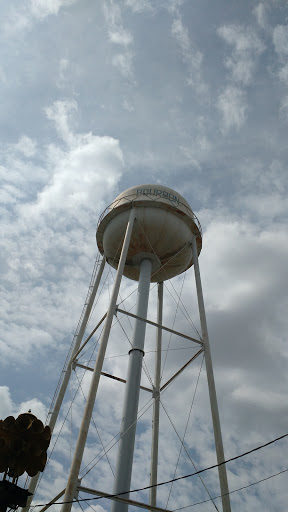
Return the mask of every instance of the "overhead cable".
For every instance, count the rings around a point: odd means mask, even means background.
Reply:
[[[120,493],[107,495],[105,498],[112,498],[120,496],[126,494],[148,490],[154,487],[158,487],[169,484],[173,482],[189,478],[196,475],[203,473],[209,470],[214,469],[220,466],[241,458],[275,443],[276,442],[285,438],[288,436],[288,433],[285,434],[255,448],[226,460],[218,464],[213,465],[197,471],[193,473],[185,475],[152,485],[149,485],[144,487],[126,491]],[[229,494],[239,491],[245,488],[252,486],[279,475],[288,471],[288,468],[277,473],[258,481],[243,487],[233,490],[226,494]],[[52,505],[58,505],[66,503],[76,503],[80,500],[71,500],[73,501],[61,502],[56,502]],[[95,497],[91,498],[80,499],[81,501],[86,501],[102,499],[104,497]],[[39,504],[34,506],[34,508],[39,507],[43,507],[47,505],[47,503],[43,504]],[[189,506],[193,506],[201,503],[197,503]],[[225,495],[221,495],[217,497],[221,497]]]

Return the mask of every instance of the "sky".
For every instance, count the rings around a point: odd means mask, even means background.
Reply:
[[[203,248],[199,258],[226,459],[233,457],[287,433],[288,404],[287,293],[288,242],[287,238],[288,18],[287,3],[281,0],[155,0],[10,0],[1,2],[0,25],[0,190],[1,240],[0,261],[1,339],[0,418],[16,415],[29,409],[44,422],[81,313],[97,253],[95,234],[99,216],[118,194],[134,185],[149,183],[167,186],[182,194],[198,217],[203,229]],[[216,462],[205,368],[200,356],[162,395],[159,482],[194,472],[194,465],[202,469]],[[227,465],[232,511],[287,512],[287,473],[271,476],[287,469],[287,439],[282,440]],[[108,492],[112,490],[117,443],[94,468],[90,461],[119,433],[124,386],[103,378],[95,411],[93,424],[84,456],[83,485]],[[35,497],[37,503],[45,503],[64,488],[91,376],[76,367],[70,383],[56,429],[58,439]],[[193,477],[158,489],[159,506],[173,510],[216,510],[211,500],[201,505],[192,505],[220,494],[216,471],[203,474],[204,485]],[[184,316],[183,303],[199,332],[199,322],[192,270],[164,284],[164,321],[195,337],[197,333]],[[143,390],[140,397],[141,417],[139,421],[131,489],[148,485],[151,436],[151,402]],[[125,379],[132,323],[124,318],[114,322],[105,363],[106,370]],[[195,347],[167,334],[163,338],[163,383],[195,353]],[[108,307],[115,271],[106,268],[95,308],[87,330],[94,327]],[[148,328],[146,344],[144,386],[154,372],[154,331]],[[135,306],[137,283],[123,279],[120,298],[127,308]],[[96,337],[80,360],[93,366]],[[157,289],[152,285],[148,318],[155,319]],[[107,500],[90,502],[96,512],[110,510]],[[269,477],[266,481],[236,492],[235,490]],[[147,493],[139,493],[138,499],[147,500]],[[185,430],[185,448],[180,449]]]

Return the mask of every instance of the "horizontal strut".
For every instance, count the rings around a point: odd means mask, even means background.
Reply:
[[[123,379],[112,375],[102,371],[101,374],[102,375],[121,382],[126,383],[126,380]],[[94,369],[90,367],[83,365],[77,362],[76,365],[77,366],[81,368],[85,369],[89,371],[94,371]],[[153,393],[153,390],[149,388],[142,386],[140,386],[140,388],[151,393]]]
[[[121,312],[119,313],[125,314],[131,317],[147,323],[151,325],[159,328],[176,335],[194,342],[200,344],[202,347],[203,343],[202,341],[201,341],[184,334],[164,326],[146,319],[140,317],[127,311],[121,309],[117,307],[115,312]]]
[[[83,349],[94,334],[105,319],[107,315],[107,312],[106,312],[96,326],[92,331],[85,341],[79,349],[75,355],[73,359],[74,362],[77,358],[77,357]]]
[[[177,376],[184,371],[185,368],[202,353],[203,353],[204,349],[202,347],[194,356],[177,371],[160,389],[160,392],[162,392]]]
[[[65,489],[63,489],[60,493],[56,495],[53,499],[42,508],[41,508],[39,512],[44,512],[54,504],[58,499],[64,495],[65,491]]]
[[[80,486],[78,486],[77,489],[79,491],[86,492],[84,493],[92,494],[124,503],[128,503],[130,505],[134,506],[155,512],[171,512],[167,509],[164,509],[159,507],[155,507],[144,503],[129,499],[119,496],[111,496],[110,494],[96,490]]]

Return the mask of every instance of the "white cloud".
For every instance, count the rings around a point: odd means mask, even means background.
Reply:
[[[258,218],[262,218],[263,222],[265,218],[268,219],[273,219],[279,216],[286,216],[287,212],[287,204],[286,196],[279,192],[272,190],[274,191],[264,193],[260,192],[257,194],[252,194],[246,193],[248,194],[236,203],[241,204],[247,211],[252,212],[257,215]]]
[[[286,124],[288,121],[288,96],[287,96],[282,100],[281,105],[279,111],[280,117]]]
[[[31,28],[31,18],[27,12],[27,9],[23,8],[22,10],[12,8],[11,6],[9,14],[6,19],[3,25],[3,31],[5,36],[9,37],[13,36],[17,36],[27,29]]]
[[[43,403],[39,400],[37,398],[33,398],[27,401],[24,401],[19,404],[13,402],[9,388],[6,386],[0,386],[0,419],[6,419],[4,418],[11,415],[15,417],[19,415],[29,411],[30,408],[32,413],[39,419],[44,422],[46,421],[47,409]]]
[[[75,134],[72,130],[70,123],[72,113],[77,111],[77,103],[73,101],[57,101],[51,106],[45,109],[48,119],[53,120],[60,136],[67,145],[67,149],[61,149],[53,144],[48,147],[48,165],[53,167],[53,172],[50,180],[43,189],[39,191],[36,203],[25,204],[21,208],[21,212],[26,218],[32,215],[62,209],[69,210],[71,215],[78,217],[78,210],[83,205],[86,209],[93,208],[95,203],[95,193],[97,189],[97,203],[109,188],[113,190],[121,174],[123,162],[123,155],[118,141],[108,136],[97,137],[91,133],[83,134]]]
[[[202,67],[203,55],[195,46],[191,41],[187,27],[185,27],[181,18],[178,14],[172,21],[171,33],[176,40],[179,46],[181,51],[182,59],[188,70],[188,74],[187,83],[195,89],[195,92],[202,94],[207,93],[207,87],[203,80],[202,75]]]
[[[58,15],[59,10],[64,7],[68,7],[79,0],[24,0],[21,4],[20,8],[15,8],[12,4],[3,26],[4,34],[9,37],[14,36],[18,36],[27,30],[31,29],[35,21],[40,21],[51,15]]]
[[[59,11],[62,7],[68,7],[79,0],[30,0],[30,4],[29,8],[31,13],[35,18],[42,19],[50,15],[57,15]]]
[[[60,162],[55,161],[55,169],[52,181],[38,194],[37,207],[41,211],[46,211],[65,208],[68,209],[81,208],[81,205],[92,208],[95,201],[95,191],[98,191],[97,198],[98,202],[106,188],[114,188],[120,176],[120,170],[122,167],[123,157],[118,141],[110,137],[98,137],[91,134],[79,135],[75,141],[75,145],[67,152],[63,152]]]
[[[210,140],[203,134],[191,139],[187,145],[180,145],[179,148],[181,152],[185,155],[190,164],[197,169],[201,169],[201,162],[205,161],[209,156],[212,146]],[[204,198],[203,192],[201,195],[202,199]],[[207,189],[206,193],[209,191]]]
[[[113,66],[115,66],[123,77],[129,79],[129,80],[133,79],[133,54],[130,52],[126,52],[124,53],[118,54],[113,57],[112,62]]]
[[[243,188],[241,195],[247,196],[247,189],[249,190],[254,189],[256,199],[259,193],[271,196],[276,192],[285,194],[287,183],[287,178],[281,160],[273,159],[271,163],[267,162],[264,163],[260,160],[245,159],[239,166],[237,170],[241,184]]]
[[[217,102],[217,106],[222,116],[222,129],[224,133],[227,133],[234,128],[238,130],[242,127],[246,120],[247,105],[245,101],[245,96],[242,90],[236,87],[228,86],[223,93],[219,95]]]
[[[254,68],[254,64],[252,60],[247,58],[242,60],[227,58],[225,62],[227,69],[231,70],[233,79],[235,82],[239,82],[245,84],[243,85],[248,85],[251,81]]]
[[[261,2],[256,5],[253,11],[254,14],[256,18],[257,22],[261,28],[265,28],[267,24],[266,7],[266,5],[262,2]]]
[[[6,386],[0,386],[0,419],[4,419],[8,416],[12,414],[13,406],[13,405],[9,388]]]
[[[164,2],[165,6],[168,8],[169,12],[173,13],[177,13],[179,16],[179,11],[181,7],[183,4],[184,0],[168,0]]]
[[[249,309],[250,305],[259,303],[266,298],[274,296],[276,301],[277,287],[281,298],[281,291],[279,287],[281,280],[281,274],[284,270],[286,255],[288,251],[288,246],[284,230],[281,225],[269,228],[267,222],[262,230],[247,221],[235,218],[229,222],[223,215],[210,221],[204,237],[205,251],[201,256],[201,263],[205,269],[203,276],[208,293],[207,301],[209,301],[208,307],[210,312],[214,309],[232,312],[238,308]],[[279,263],[277,273],[273,272],[275,260]],[[214,247],[213,253],[210,247]]]
[[[5,86],[6,85],[8,81],[7,82],[7,77],[5,71],[4,71],[2,66],[0,66],[0,83]]]
[[[113,31],[109,31],[109,38],[111,42],[120,45],[127,46],[131,44],[133,40],[132,35],[127,31],[123,29],[124,30]]]
[[[235,83],[240,83],[247,86],[251,83],[256,63],[256,57],[260,55],[264,50],[264,45],[252,29],[239,25],[224,25],[217,30],[219,36],[228,44],[233,47],[233,51],[231,57],[227,57],[225,60],[225,65],[231,72],[231,77]]]
[[[125,98],[122,103],[123,109],[131,113],[132,112],[135,110],[134,106],[130,99],[129,98]]]
[[[280,80],[284,82],[287,86],[288,84],[288,64],[286,64],[280,69],[279,74],[279,76]]]
[[[35,415],[40,420],[45,423],[47,415],[47,407],[39,400],[35,398],[34,398],[23,402],[22,402],[18,408],[18,410],[17,415],[22,414],[31,410],[31,413]]]
[[[288,54],[288,25],[277,25],[274,30],[273,33],[273,41],[276,53],[278,54],[280,58],[285,58]]]
[[[95,242],[90,246],[87,242],[92,239],[96,225],[95,210],[99,216],[109,197],[112,202],[123,167],[123,156],[118,139],[106,136],[96,136],[91,133],[81,134],[73,131],[69,121],[71,113],[78,111],[76,102],[55,102],[46,112],[48,117],[53,120],[61,138],[61,146],[55,143],[39,149],[43,156],[45,168],[37,168],[33,160],[39,153],[34,153],[36,142],[26,136],[21,136],[17,144],[11,144],[4,148],[5,164],[1,169],[3,183],[2,190],[2,204],[6,209],[6,214],[3,218],[1,237],[1,280],[12,301],[2,300],[1,331],[1,351],[7,364],[16,357],[21,345],[22,364],[28,361],[30,352],[37,346],[37,354],[43,354],[57,344],[63,335],[63,328],[69,332],[75,319],[61,319],[57,312],[63,310],[66,292],[69,297],[68,310],[79,309],[75,284],[83,273],[88,255],[92,256],[95,249]],[[50,276],[43,286],[43,273]],[[46,322],[50,316],[48,329]],[[61,342],[57,349],[61,352]],[[59,260],[60,251],[64,252]]]
[[[22,136],[21,136],[18,142],[15,146],[15,149],[22,153],[24,156],[29,157],[35,155],[36,151],[37,144],[36,141],[25,135],[24,135]]]
[[[65,58],[61,58],[59,64],[59,73],[57,81],[57,86],[60,88],[66,85],[67,83],[67,71],[69,70],[70,62],[69,60]]]
[[[149,0],[125,0],[125,5],[130,8],[133,12],[138,13],[140,13],[146,10],[147,10],[151,11],[153,8]]]
[[[109,40],[112,44],[123,47],[123,51],[113,56],[112,61],[112,65],[119,71],[123,78],[127,79],[134,82],[133,62],[134,54],[129,47],[133,44],[133,35],[124,27],[122,17],[122,11],[120,5],[114,2],[114,0],[105,0],[104,5],[104,15],[106,20]]]
[[[232,397],[238,402],[242,402],[252,404],[257,408],[264,408],[268,412],[269,410],[272,414],[275,413],[286,414],[288,403],[287,397],[280,393],[264,390],[260,390],[257,388],[248,385],[242,384],[232,392]]]
[[[104,13],[108,29],[108,33],[110,42],[118,45],[122,45],[125,47],[131,45],[133,42],[133,36],[128,30],[124,28],[122,18],[122,13],[120,5],[114,2],[114,0],[106,0],[104,3]]]
[[[70,127],[71,119],[74,112],[76,112],[78,107],[76,101],[72,100],[60,100],[55,102],[49,107],[45,108],[45,112],[47,116],[47,118],[54,121],[57,131],[62,139],[68,144],[73,143],[75,139]]]
[[[281,81],[286,85],[288,84],[288,66],[287,62],[288,50],[288,25],[278,25],[274,28],[273,35],[273,40],[275,51],[278,56],[279,61],[281,64],[280,69],[278,75]],[[280,108],[280,116],[286,118],[286,99],[284,99]]]
[[[253,30],[250,29],[250,28],[239,25],[224,25],[218,29],[218,33],[224,40],[226,42],[235,48],[236,52],[240,53],[250,51],[256,54],[256,55],[262,52],[264,48],[263,44]]]

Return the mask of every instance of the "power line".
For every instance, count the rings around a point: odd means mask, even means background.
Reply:
[[[205,468],[197,471],[193,473],[185,475],[166,481],[140,488],[115,494],[106,495],[105,498],[112,498],[120,496],[126,494],[138,492],[151,489],[153,487],[159,487],[165,485],[194,476],[207,471],[241,458],[275,443],[276,442],[283,439],[288,436],[288,433],[283,435],[257,447],[250,450],[239,455],[235,456],[220,463]],[[252,486],[279,475],[288,471],[288,469],[286,469],[263,479],[225,494],[217,496],[215,499],[241,490],[246,488]],[[76,503],[79,501],[86,501],[102,499],[104,497],[93,497],[79,500],[75,500],[64,502],[56,502],[52,505],[61,505],[65,503]],[[34,508],[39,507],[43,507],[51,503],[48,503],[35,505]],[[198,504],[207,502],[212,500],[210,499],[188,506],[194,506]]]
[[[213,500],[220,498],[221,498],[226,495],[229,494],[229,495],[234,493],[248,488],[277,476],[286,472],[288,472],[288,468],[279,472],[262,479],[255,482],[253,482],[247,485],[229,492],[222,495],[214,496]],[[212,500],[208,499],[205,500],[176,509],[173,510],[173,512],[177,512],[177,511],[185,509],[211,501]]]

